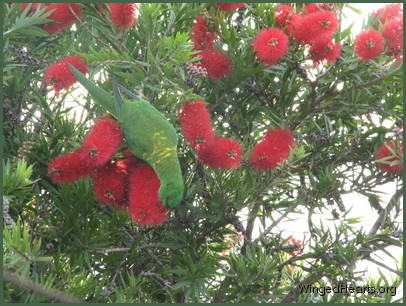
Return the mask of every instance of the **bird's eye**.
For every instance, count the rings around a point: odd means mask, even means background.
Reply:
[[[167,200],[169,200],[169,201],[173,199],[173,196],[169,196],[168,195]]]

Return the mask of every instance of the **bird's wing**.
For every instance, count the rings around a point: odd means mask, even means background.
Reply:
[[[119,118],[121,127],[124,132],[125,137],[135,155],[140,158],[146,160],[154,160],[164,148],[170,148],[176,150],[178,140],[176,132],[174,128],[166,118],[159,112],[155,108],[151,109],[150,107],[139,101],[133,101],[125,100],[125,105],[120,110]]]

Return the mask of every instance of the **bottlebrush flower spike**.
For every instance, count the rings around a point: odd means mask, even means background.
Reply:
[[[285,30],[286,34],[292,37],[294,37],[296,29],[297,29],[298,25],[300,25],[301,22],[303,17],[300,14],[292,13],[288,20],[287,21],[286,29]]]
[[[297,41],[302,43],[309,44],[313,44],[318,41],[322,41],[327,39],[331,39],[338,26],[338,21],[336,16],[334,12],[330,11],[320,11],[307,15],[300,19],[295,27],[294,36]]]
[[[218,136],[214,136],[212,141],[201,146],[198,151],[198,158],[201,162],[203,164],[207,165],[212,168],[217,169],[236,169],[241,164],[242,158],[242,147],[240,143],[232,139],[222,137]]]
[[[288,49],[288,38],[284,32],[279,29],[275,28],[269,28],[261,31],[253,42],[253,46],[256,54],[259,59],[265,63],[270,66],[278,62],[286,53]]]
[[[128,212],[133,220],[142,225],[161,225],[167,218],[167,208],[159,200],[158,191],[160,187],[160,182],[158,177],[154,171],[150,166],[145,164],[136,167],[130,172],[129,185],[129,203]]]
[[[392,3],[394,4],[389,4],[379,9],[375,12],[373,17],[376,18],[381,15],[379,21],[383,24],[392,19],[403,19],[403,7],[401,3]]]
[[[214,134],[209,111],[207,108],[207,104],[200,100],[194,101],[188,101],[184,103],[180,111],[179,117],[182,133],[187,141],[188,141],[195,150],[197,145],[200,145],[211,141],[214,136]]]
[[[44,30],[51,34],[58,32],[71,25],[75,22],[76,18],[72,13],[70,7],[76,15],[80,17],[81,10],[77,3],[54,3],[47,6],[46,12],[50,12],[50,11],[54,10],[48,18],[59,23],[55,24],[47,24],[43,26]]]
[[[367,30],[360,33],[356,38],[354,44],[354,50],[362,61],[370,60],[375,58],[381,54],[384,48],[384,40],[381,34],[374,30]]]
[[[275,11],[275,19],[277,22],[279,27],[281,28],[287,25],[288,22],[293,12],[291,9],[291,6],[288,4],[280,4]]]
[[[195,56],[201,56],[201,60],[199,64],[206,69],[208,78],[216,80],[227,76],[231,73],[231,69],[232,63],[227,55],[221,52],[214,50],[204,50]]]
[[[83,73],[88,73],[88,68],[86,63],[82,57],[75,55],[73,56],[69,56],[61,59],[52,64],[45,70],[44,75],[44,79],[46,84],[53,86],[56,93],[57,93],[62,89],[67,89],[77,81],[75,77],[71,72],[69,68],[69,64],[73,65],[77,69]]]
[[[382,31],[382,35],[388,43],[389,53],[394,55],[401,54],[403,50],[403,23],[401,19],[392,19],[385,23],[383,28]]]
[[[225,11],[232,11],[245,6],[247,4],[245,3],[216,3],[216,4],[220,10]]]
[[[126,201],[126,192],[128,180],[128,173],[116,163],[109,163],[102,167],[97,169],[93,175],[93,187],[96,199],[101,201],[106,204],[111,204],[117,207],[121,207],[125,205]]]
[[[130,172],[132,168],[136,167],[138,164],[143,162],[142,160],[138,158],[127,148],[126,148],[123,153],[124,157],[123,159],[117,161],[117,166],[127,173],[129,173]]]
[[[324,3],[305,3],[305,13],[306,15],[317,12],[322,11],[328,10],[332,10],[334,4]]]
[[[215,35],[215,33],[213,32],[208,31],[208,27],[206,22],[202,16],[197,16],[191,30],[191,39],[194,45],[194,49],[197,50],[212,49],[214,45]]]
[[[137,19],[137,4],[135,3],[108,3],[108,6],[110,10],[110,18],[113,24],[117,27],[122,29],[126,29],[132,26],[136,23]]]
[[[102,166],[108,162],[121,144],[123,139],[123,134],[119,127],[119,123],[116,121],[108,118],[104,118],[97,121],[90,132],[86,137],[82,145],[78,151],[88,159],[89,164],[94,167],[98,167]]]
[[[328,41],[322,42],[318,42],[313,45],[312,46],[309,52],[310,54],[310,58],[317,64],[324,60],[327,60],[328,64],[332,64],[340,57],[341,51],[341,47],[340,43],[334,43],[334,42],[330,40]]]
[[[250,157],[249,161],[253,168],[261,170],[270,170],[276,167],[276,165],[286,160],[289,156],[291,149],[295,147],[295,144],[292,132],[289,130],[281,128],[276,128],[268,130],[263,139],[258,143],[254,147]]]
[[[58,156],[49,162],[48,167],[48,173],[53,183],[57,184],[61,183],[65,183],[69,184],[81,179],[89,175],[93,172],[94,168],[90,167],[86,159],[80,153],[74,152]]]
[[[291,248],[291,250],[292,254],[296,256],[297,255],[301,253],[302,253],[303,248],[303,244],[301,240],[298,240],[293,237],[291,237],[288,239],[288,243]]]
[[[398,142],[398,143],[391,141],[387,141],[378,148],[376,159],[376,165],[382,170],[386,172],[397,174],[399,175],[402,174],[403,168],[403,158],[402,160],[403,152],[403,144]],[[400,163],[393,165],[388,164],[388,162],[394,162],[397,161]],[[398,156],[394,155],[389,148],[391,148]],[[384,158],[388,158],[383,161],[379,162],[379,160]],[[393,158],[389,158],[389,157],[393,156]]]

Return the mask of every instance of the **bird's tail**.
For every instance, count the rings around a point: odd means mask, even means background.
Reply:
[[[99,87],[93,82],[88,79],[78,70],[74,66],[70,65],[70,70],[79,82],[85,87],[96,103],[98,103],[108,111],[114,116],[117,117],[116,108],[114,102],[114,97],[109,93],[103,89]]]

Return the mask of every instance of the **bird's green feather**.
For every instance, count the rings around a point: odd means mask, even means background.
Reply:
[[[125,99],[121,95],[121,90],[127,93],[128,90],[117,83],[114,87],[115,94],[112,96],[101,89],[73,67],[70,68],[79,81],[89,92],[96,102],[99,103],[114,115],[118,120],[122,131],[129,147],[135,156],[147,162],[156,171],[161,183],[159,194],[160,200],[171,208],[175,206],[182,200],[184,189],[184,184],[177,154],[177,149],[178,137],[175,129],[162,113],[157,110],[152,104],[136,95],[129,94],[134,100]]]

